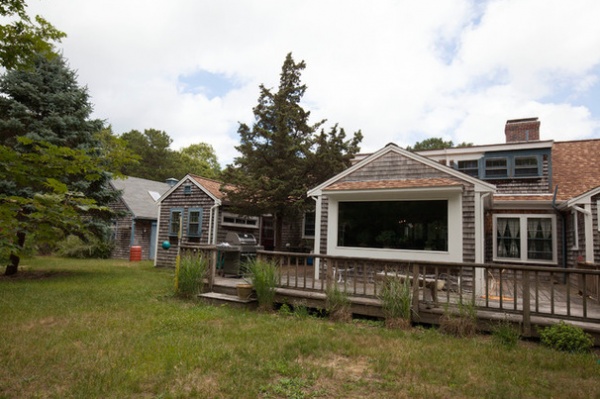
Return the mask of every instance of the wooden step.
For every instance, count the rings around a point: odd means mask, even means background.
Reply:
[[[254,298],[246,299],[242,299],[235,295],[226,294],[218,292],[208,292],[199,295],[200,299],[212,305],[220,306],[221,305],[225,305],[234,307],[243,308],[253,309],[257,307],[259,302]]]

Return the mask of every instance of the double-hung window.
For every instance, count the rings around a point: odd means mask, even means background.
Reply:
[[[179,235],[181,223],[183,215],[183,209],[179,208],[175,208],[170,210],[169,232],[169,236],[173,236],[177,237]]]
[[[315,234],[315,211],[308,211],[304,213],[303,228],[303,238],[314,238]]]
[[[479,169],[478,160],[460,160],[462,161],[458,161],[457,168],[460,171],[466,174],[474,177],[478,177],[479,173]]]
[[[191,208],[188,212],[188,216],[187,233],[188,237],[200,237],[202,230],[202,208]]]
[[[485,178],[503,178],[508,177],[508,165],[507,158],[490,158],[485,160]]]
[[[556,249],[555,245],[556,229],[556,218],[552,215],[496,215],[494,218],[494,259],[502,261],[511,261],[549,263],[556,262]]]

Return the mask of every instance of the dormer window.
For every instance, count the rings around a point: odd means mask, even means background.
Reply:
[[[485,160],[485,178],[503,178],[508,176],[508,165],[507,158],[490,158]]]
[[[478,160],[461,160],[463,161],[458,161],[457,168],[460,171],[466,174],[474,177],[478,177],[479,173]]]
[[[523,157],[515,157],[514,176],[517,177],[539,176],[538,165],[538,157],[534,156],[527,156]]]

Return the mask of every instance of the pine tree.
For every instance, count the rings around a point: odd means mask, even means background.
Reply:
[[[240,145],[235,148],[242,154],[225,170],[223,180],[235,187],[233,190],[224,185],[228,200],[237,212],[248,215],[272,214],[275,220],[275,245],[280,250],[282,246],[281,234],[283,224],[286,219],[297,217],[310,206],[306,197],[307,191],[321,180],[333,176],[329,174],[339,171],[337,167],[326,166],[326,170],[320,170],[321,165],[314,161],[325,153],[341,161],[339,165],[347,166],[352,155],[358,151],[358,144],[361,138],[360,132],[356,133],[353,141],[344,141],[343,130],[338,133],[337,128],[328,136],[323,133],[315,138],[315,133],[326,121],[309,124],[310,112],[303,109],[301,102],[307,88],[301,81],[301,73],[306,67],[304,61],[295,63],[290,52],[286,57],[281,71],[278,89],[275,93],[261,84],[258,104],[253,110],[255,121],[252,127],[242,123],[239,127]]]

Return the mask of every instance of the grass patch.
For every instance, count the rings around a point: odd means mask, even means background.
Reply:
[[[458,339],[431,329],[415,328],[407,332],[354,323],[333,323],[325,319],[287,316],[205,305],[183,300],[173,295],[173,270],[153,268],[149,262],[106,261],[51,258],[35,258],[22,260],[23,269],[16,277],[0,277],[0,398],[108,397],[163,398],[351,397],[372,398],[390,397],[433,398],[555,397],[582,398],[597,397],[600,372],[597,354],[562,353],[531,342],[519,341],[517,350],[507,350],[495,344],[491,336],[477,336],[471,339]]]

